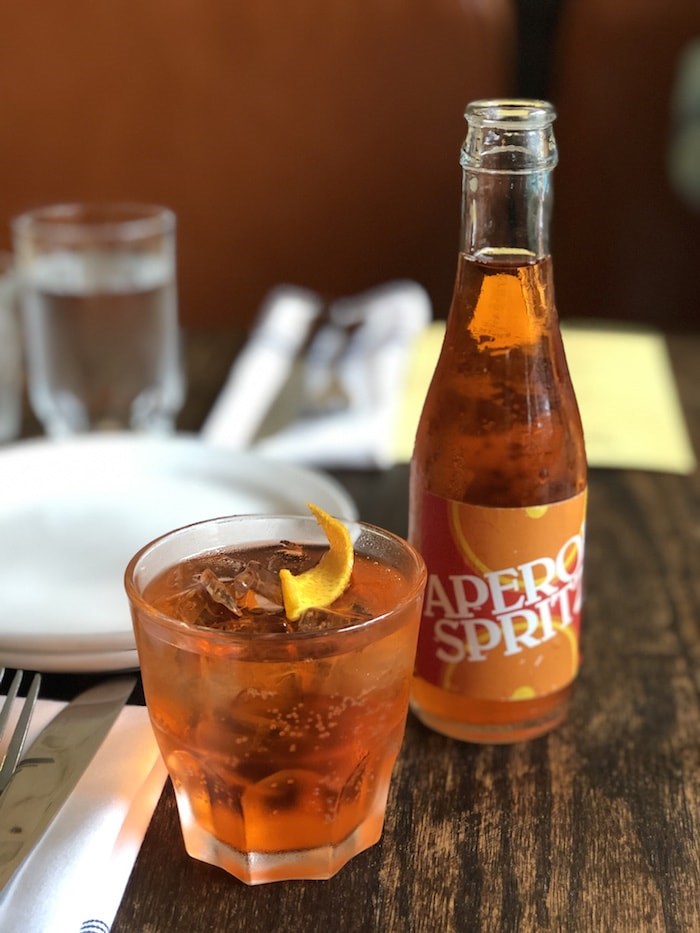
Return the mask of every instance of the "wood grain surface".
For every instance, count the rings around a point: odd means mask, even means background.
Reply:
[[[629,931],[686,933],[700,927],[700,478],[640,472],[592,470],[590,488],[582,668],[568,722],[555,733],[524,745],[480,747],[456,742],[429,731],[410,715],[404,745],[395,771],[383,839],[373,849],[356,857],[330,882],[284,882],[250,889],[220,870],[188,858],[183,849],[172,791],[168,783],[152,820],[113,927],[113,933],[205,933],[223,931],[298,933],[302,931],[441,933],[468,931]],[[335,473],[357,501],[362,518],[406,534],[407,467],[380,473]],[[189,346],[191,390],[181,427],[196,429],[221,385],[234,351],[234,344],[200,337]],[[696,451],[700,451],[700,337],[673,341],[672,354]]]

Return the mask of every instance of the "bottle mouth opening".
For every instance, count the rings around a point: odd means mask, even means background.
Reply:
[[[499,126],[508,129],[522,130],[546,128],[552,124],[556,118],[556,112],[554,107],[549,101],[532,99],[517,99],[498,99],[478,100],[469,103],[465,110],[465,116],[470,126],[481,127]]]
[[[557,164],[557,148],[552,125],[556,117],[555,108],[547,100],[513,99],[476,100],[468,104],[465,111],[468,127],[466,138],[460,154],[460,162],[463,168],[470,171],[491,174],[530,174],[549,171]]]

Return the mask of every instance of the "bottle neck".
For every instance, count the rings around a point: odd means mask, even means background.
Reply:
[[[466,255],[483,261],[512,262],[531,262],[549,255],[550,250],[549,235],[552,200],[551,171],[525,173],[491,173],[464,169],[463,175],[461,248]]]
[[[546,101],[503,99],[471,102],[466,111],[468,130],[459,158],[463,169],[462,250],[466,255],[482,261],[530,262],[549,256],[549,232],[552,198],[551,174],[558,160],[557,147],[552,127],[555,117],[554,107]]]

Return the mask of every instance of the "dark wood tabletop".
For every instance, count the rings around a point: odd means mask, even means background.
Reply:
[[[688,476],[626,470],[591,470],[582,666],[569,720],[555,733],[531,742],[509,746],[475,746],[447,739],[426,729],[411,714],[393,780],[383,838],[378,845],[351,860],[333,880],[322,882],[289,882],[250,888],[220,870],[189,858],[183,849],[172,788],[167,783],[145,838],[113,927],[113,933],[165,933],[345,931],[428,933],[455,931],[679,931],[700,930],[700,473]],[[407,467],[380,472],[335,471],[335,475],[356,500],[361,517],[404,535],[407,529]],[[236,341],[199,335],[188,340],[190,395],[179,427],[196,431],[220,387],[235,352]],[[684,408],[696,451],[700,451],[700,335],[669,339]],[[61,677],[48,681],[60,693]]]

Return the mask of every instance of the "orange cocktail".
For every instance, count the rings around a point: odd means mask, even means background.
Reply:
[[[293,878],[329,878],[352,856],[375,843],[381,834],[391,773],[403,738],[425,575],[422,560],[405,541],[374,527],[349,522],[355,557],[349,587],[328,608],[308,610],[291,623],[280,604],[278,572],[283,565],[296,574],[317,563],[327,543],[313,519],[259,516],[218,519],[178,530],[146,546],[130,563],[126,576],[148,711],[176,792],[186,848],[192,856],[220,866],[249,884]]]

